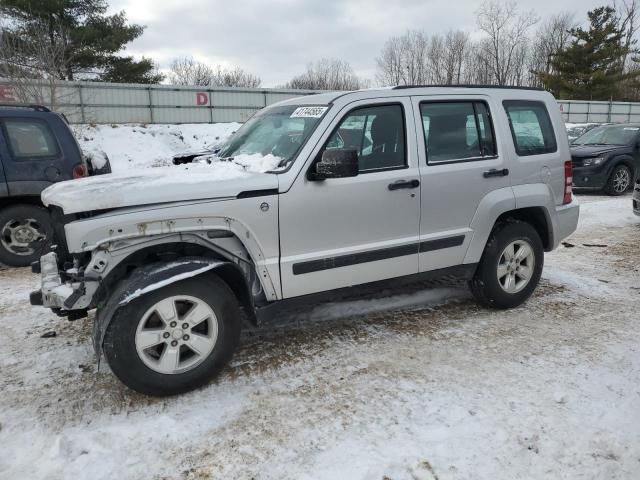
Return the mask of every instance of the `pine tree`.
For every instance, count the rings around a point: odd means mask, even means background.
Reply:
[[[552,73],[538,74],[544,85],[555,94],[558,99],[607,100],[619,97],[623,82],[635,77],[638,73],[625,73],[622,59],[631,53],[631,47],[625,46],[624,39],[625,31],[620,25],[614,9],[610,7],[601,7],[588,12],[590,24],[588,30],[579,27],[570,30],[573,40],[568,47],[553,54],[551,61]]]
[[[158,83],[163,77],[158,74],[151,60],[144,58],[138,62],[129,56],[117,55],[125,46],[143,33],[144,26],[128,23],[124,12],[107,15],[107,0],[0,0],[0,14],[6,18],[1,33],[9,45],[22,45],[23,55],[17,47],[15,62],[22,66],[27,74],[31,68],[33,76],[37,76],[37,68],[30,64],[29,52],[33,51],[30,43],[42,42],[44,36],[55,48],[51,49],[65,54],[55,75],[60,79],[65,80],[91,79],[117,82]]]

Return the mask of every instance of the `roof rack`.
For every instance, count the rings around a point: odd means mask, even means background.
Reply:
[[[40,112],[51,112],[51,110],[45,106],[34,104],[10,103],[0,103],[0,108],[28,109]]]
[[[443,84],[432,84],[430,85],[404,85],[394,86],[393,89],[396,90],[418,88],[479,88],[502,89],[530,90],[539,91],[545,91],[545,89],[538,87],[516,86],[511,85],[507,86],[492,85],[472,84],[451,84],[447,85]]]

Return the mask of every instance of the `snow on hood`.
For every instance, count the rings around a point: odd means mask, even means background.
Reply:
[[[277,168],[281,158],[270,155],[257,155],[241,155],[228,160],[216,158],[209,159],[210,164],[197,164],[139,169],[126,173],[102,175],[56,183],[43,191],[41,197],[45,206],[55,205],[61,207],[65,214],[124,207],[193,200],[232,197],[245,190],[269,189],[278,188],[277,175],[264,173]]]

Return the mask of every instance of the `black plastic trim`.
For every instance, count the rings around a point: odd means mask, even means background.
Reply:
[[[452,247],[461,245],[464,241],[465,235],[458,235],[458,236],[426,241],[399,246],[340,256],[330,257],[305,262],[297,263],[292,266],[293,274],[298,275],[365,263],[393,258]]]
[[[465,239],[465,235],[458,235],[456,236],[443,238],[434,240],[424,241],[420,243],[420,253],[431,251],[458,246],[462,245]]]
[[[267,196],[277,195],[279,193],[277,187],[272,189],[252,190],[248,191],[244,191],[239,193],[236,198],[238,199],[258,197]]]

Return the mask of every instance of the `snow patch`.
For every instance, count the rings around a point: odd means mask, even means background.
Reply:
[[[97,151],[104,153],[109,159],[113,173],[128,172],[134,169],[172,165],[172,157],[177,154],[209,150],[225,140],[242,125],[238,123],[220,123],[214,124],[151,125],[137,124],[92,125],[84,124],[70,126],[82,150],[88,155],[95,155]]]

